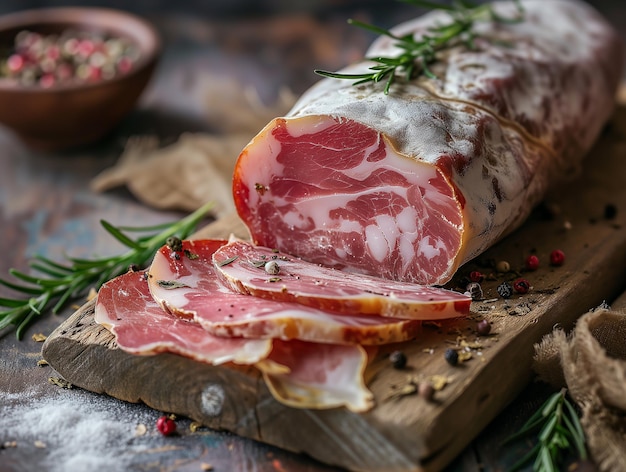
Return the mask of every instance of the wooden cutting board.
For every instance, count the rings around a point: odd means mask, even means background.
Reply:
[[[93,322],[93,302],[82,307],[49,336],[43,347],[43,357],[68,381],[80,387],[131,402],[142,401],[156,409],[190,417],[206,425],[294,451],[306,453],[325,463],[361,471],[439,470],[449,463],[521,390],[531,378],[533,345],[556,326],[570,328],[580,315],[604,301],[610,301],[626,287],[626,106],[620,106],[613,120],[586,161],[581,176],[552,191],[548,199],[549,217],[539,211],[520,229],[478,259],[460,269],[459,275],[466,275],[474,268],[490,273],[489,262],[507,260],[514,270],[522,267],[525,257],[534,250],[543,263],[539,271],[523,274],[534,286],[528,294],[507,299],[498,298],[496,286],[515,274],[500,275],[482,284],[486,300],[473,302],[470,318],[443,324],[425,324],[418,340],[398,346],[409,356],[407,369],[393,369],[384,350],[377,356],[369,370],[369,385],[376,398],[377,407],[361,415],[342,409],[317,411],[288,408],[273,399],[255,368],[208,366],[176,355],[134,356],[117,349],[113,335]],[[197,237],[226,237],[232,232],[246,236],[241,223],[234,217],[221,220],[201,230]],[[430,402],[410,392],[412,381],[433,377],[447,381]],[[472,357],[454,368],[443,360],[446,348],[459,347]],[[566,254],[566,263],[559,268],[547,265],[549,251],[560,247]],[[480,337],[476,335],[476,322],[485,317],[492,325],[492,335]],[[611,209],[617,209],[617,215],[610,218]]]

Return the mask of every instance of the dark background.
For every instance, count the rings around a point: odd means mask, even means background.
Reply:
[[[362,10],[366,12],[415,11],[416,7],[400,1],[388,0],[221,0],[138,0],[134,1],[122,0],[84,0],[77,2],[58,0],[1,0],[0,5],[0,14],[18,10],[59,6],[94,6],[115,8],[129,11],[150,17],[165,14],[188,15],[213,20],[217,18],[225,19],[266,16],[271,15],[300,14],[324,15]],[[622,0],[588,0],[587,3],[591,4],[607,17],[614,25],[623,31],[626,27],[626,3]],[[443,3],[450,3],[450,0],[443,0]],[[382,14],[382,19],[390,16]],[[476,3],[484,3],[481,0]]]

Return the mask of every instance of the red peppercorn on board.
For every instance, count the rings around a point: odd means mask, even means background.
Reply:
[[[137,356],[119,350],[111,333],[93,321],[94,302],[87,303],[50,335],[42,348],[44,357],[69,383],[133,403],[141,401],[158,410],[188,416],[208,426],[309,455],[325,463],[361,471],[388,470],[441,470],[513,399],[532,378],[533,345],[557,325],[568,329],[586,310],[612,299],[625,289],[626,245],[626,170],[626,89],[622,89],[621,104],[586,160],[579,177],[551,191],[545,201],[520,228],[477,258],[461,267],[448,286],[454,289],[479,279],[483,298],[473,302],[467,319],[424,323],[417,340],[385,347],[379,351],[366,371],[366,381],[374,396],[375,406],[365,413],[355,413],[343,408],[316,410],[290,408],[276,401],[261,379],[261,373],[252,367],[211,366],[172,354]],[[200,231],[197,237],[226,237],[232,232],[244,239],[247,235],[241,223],[235,216],[215,222]],[[390,352],[401,351],[407,359],[403,368],[394,367]],[[498,287],[508,282],[513,292],[506,300],[498,294]],[[524,279],[531,285],[526,294],[514,290],[517,280]],[[551,252],[562,250],[562,265],[551,264]],[[456,364],[445,359],[450,348],[456,352]],[[434,393],[421,388],[427,381],[434,389]],[[532,254],[538,259],[531,264],[528,268],[527,261]]]

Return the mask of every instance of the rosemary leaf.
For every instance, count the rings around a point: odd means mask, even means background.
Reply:
[[[99,221],[103,227],[114,237],[123,244],[127,246],[132,249],[141,249],[141,244],[133,240],[127,236],[120,230],[104,220]]]
[[[555,472],[561,470],[563,456],[568,452],[575,452],[584,461],[587,457],[584,434],[575,410],[566,397],[566,388],[550,396],[544,403],[526,422],[518,432],[512,435],[504,441],[505,445],[515,439],[532,434],[537,428],[541,427],[535,446],[512,467],[511,471],[518,471],[534,458],[533,467],[534,472]]]
[[[40,293],[40,289],[34,287],[30,287],[13,283],[8,281],[4,279],[0,279],[0,285],[2,285],[13,290],[27,294],[36,294]],[[3,315],[0,311],[0,317]]]
[[[489,21],[499,23],[514,23],[522,21],[524,11],[520,3],[516,1],[517,15],[511,18],[505,18],[497,14],[490,4],[474,4],[468,1],[457,1],[449,5],[430,1],[416,0],[400,0],[420,7],[448,12],[451,22],[431,27],[428,33],[416,38],[413,34],[397,36],[392,31],[373,25],[350,19],[348,23],[382,36],[386,36],[395,41],[394,45],[403,51],[399,56],[366,58],[374,63],[367,72],[356,74],[333,72],[318,69],[314,71],[318,75],[329,78],[353,80],[353,86],[370,82],[377,83],[384,80],[383,94],[388,95],[398,76],[407,82],[421,75],[433,79],[437,78],[429,66],[438,60],[437,53],[463,44],[473,51],[476,34],[474,30],[475,23]]]
[[[22,300],[18,300],[6,298],[1,298],[0,296],[0,306],[12,308],[18,307],[23,305],[23,301]]]
[[[46,266],[48,266],[53,269],[55,269],[61,272],[71,273],[73,269],[67,265],[61,264],[45,257],[40,255],[35,255],[34,260],[42,263]]]
[[[389,31],[383,28],[373,25],[356,20],[352,19],[348,19],[348,23],[350,24],[380,35],[385,35],[396,39],[400,39]]]
[[[119,228],[105,221],[101,221],[103,228],[113,237],[129,248],[126,253],[115,256],[91,259],[66,257],[67,264],[59,263],[37,254],[30,263],[31,269],[44,275],[36,276],[12,269],[8,272],[15,278],[27,284],[20,284],[0,278],[0,285],[29,296],[24,298],[0,298],[0,307],[7,308],[0,311],[0,331],[14,324],[17,338],[21,339],[25,329],[35,318],[50,309],[53,313],[57,313],[71,300],[86,294],[92,287],[97,289],[110,279],[128,270],[131,265],[145,266],[168,238],[175,235],[181,239],[185,239],[195,230],[197,225],[213,206],[209,203],[177,222],[147,227]],[[151,232],[156,230],[160,232],[141,236],[132,240],[123,232]]]
[[[30,266],[33,270],[41,273],[47,275],[58,278],[61,278],[69,274],[68,272],[55,269],[45,265],[35,262],[31,262]]]
[[[535,446],[521,458],[511,467],[510,472],[515,472],[522,469],[522,467],[528,463],[534,456],[535,458],[538,452],[539,452],[540,444],[535,444]]]
[[[8,272],[16,278],[23,281],[34,285],[47,286],[55,286],[59,285],[59,281],[55,279],[46,279],[39,277],[34,277],[14,269],[10,269]],[[67,277],[64,273],[63,277]]]

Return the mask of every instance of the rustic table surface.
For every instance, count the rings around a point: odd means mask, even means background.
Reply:
[[[66,254],[85,257],[119,253],[123,248],[100,227],[101,218],[118,225],[148,225],[179,219],[183,213],[150,209],[122,189],[96,194],[89,190],[90,179],[116,162],[128,136],[157,135],[165,145],[187,131],[212,132],[211,120],[216,118],[206,100],[207,88],[221,80],[232,80],[257,89],[261,98],[268,103],[275,99],[280,87],[286,85],[299,94],[316,80],[312,68],[336,69],[360,56],[373,37],[344,23],[351,16],[390,27],[408,13],[407,7],[379,9],[372,3],[359,9],[337,1],[342,8],[319,7],[313,14],[294,9],[282,14],[240,18],[206,19],[190,14],[145,13],[161,30],[165,44],[163,59],[138,108],[106,139],[85,149],[49,154],[28,149],[6,129],[0,129],[0,237],[4,244],[0,256],[0,277],[5,277],[10,268],[28,270],[28,262],[36,253],[60,261]],[[27,329],[22,340],[18,341],[12,331],[0,333],[0,469],[10,471],[35,470],[121,470],[312,471],[334,470],[313,460],[229,434],[201,428],[191,433],[189,419],[179,419],[179,435],[165,439],[155,431],[155,420],[162,414],[139,404],[128,404],[78,389],[64,390],[48,381],[57,375],[51,368],[37,366],[41,356],[41,343],[31,339],[35,333],[49,334],[74,310],[70,307],[57,315],[46,313]],[[511,432],[516,430],[550,391],[542,384],[532,384],[449,466],[449,470],[506,470],[526,445],[504,448],[499,443]],[[626,36],[626,9],[621,1],[603,1],[596,4]],[[0,297],[13,295],[8,289],[0,286]]]

